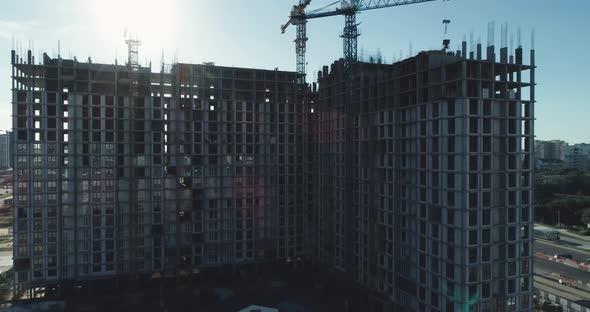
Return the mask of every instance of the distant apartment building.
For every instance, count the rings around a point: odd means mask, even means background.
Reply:
[[[319,88],[314,100],[312,153],[314,178],[313,209],[317,233],[316,260],[350,277],[371,291],[386,304],[384,311],[532,311],[533,277],[533,238],[532,177],[534,141],[534,51],[531,51],[531,65],[523,65],[523,49],[516,49],[515,58],[509,57],[507,49],[500,49],[499,61],[492,46],[483,60],[480,45],[477,52],[449,54],[438,51],[424,52],[392,65],[357,63],[354,69],[352,105],[347,106],[346,73],[344,62],[337,62],[318,73]]]
[[[559,140],[543,141],[539,140],[535,142],[535,153],[536,159],[556,160],[565,161],[566,149],[568,147],[568,143],[564,141]]]
[[[544,154],[545,154],[544,150],[544,146],[543,141],[537,140],[535,140],[534,143],[534,150],[535,160],[540,160],[544,159]]]
[[[307,252],[309,239],[306,235],[308,209],[306,182],[308,110],[297,98],[296,73],[274,70],[263,70],[206,65],[174,64],[171,69],[152,72],[151,68],[101,64],[44,56],[38,65],[30,54],[21,57],[12,51],[12,84],[13,128],[16,138],[16,161],[14,169],[14,253],[15,291],[33,296],[36,287],[58,287],[69,290],[75,282],[111,277],[124,281],[125,277],[194,270],[212,267],[281,261],[300,260]]]
[[[590,167],[590,144],[584,143],[569,145],[566,148],[565,157],[565,161],[567,165],[572,167],[579,168],[586,168]]]
[[[12,131],[6,131],[6,133],[0,134],[0,169],[12,168],[13,165],[12,160],[11,148],[12,148],[11,144],[13,143],[12,136]]]

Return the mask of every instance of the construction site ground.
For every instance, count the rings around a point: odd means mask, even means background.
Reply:
[[[245,270],[228,269],[216,271],[202,272],[179,278],[152,278],[138,282],[115,283],[111,280],[83,286],[66,295],[62,295],[67,311],[203,311],[228,311],[234,312],[252,305],[258,305],[277,308],[281,311],[365,311],[369,305],[368,296],[352,282],[342,280],[330,273],[322,273],[318,270],[296,268],[285,264],[250,267]]]

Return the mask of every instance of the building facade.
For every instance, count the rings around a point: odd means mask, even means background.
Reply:
[[[534,141],[534,51],[531,51],[531,65],[523,65],[523,52],[520,47],[510,58],[506,48],[500,50],[500,59],[496,60],[494,48],[490,47],[484,60],[479,45],[477,53],[448,54],[438,51],[425,52],[392,65],[357,63],[353,80],[352,110],[345,109],[345,70],[343,62],[338,62],[318,73],[319,87],[312,116],[314,127],[313,149],[316,175],[314,198],[318,240],[315,257],[324,264],[351,277],[375,294],[376,301],[385,302],[386,311],[528,311],[532,310],[533,238],[532,177]]]
[[[12,159],[12,154],[11,152],[13,140],[12,139],[12,131],[6,131],[6,133],[0,134],[0,169],[12,168],[13,164]]]
[[[13,129],[16,141],[14,239],[15,289],[20,292],[40,287],[105,277],[188,271],[209,267],[298,260],[309,257],[324,269],[334,270],[362,285],[385,311],[530,311],[532,307],[532,172],[534,156],[534,50],[530,56],[530,65],[524,65],[522,47],[509,57],[507,48],[500,49],[499,61],[492,46],[483,59],[481,46],[467,55],[465,42],[458,53],[426,52],[392,65],[354,63],[351,89],[346,89],[347,70],[342,60],[320,71],[317,90],[298,89],[296,73],[204,65],[174,64],[170,70],[81,62],[46,56],[37,66],[29,53],[23,60],[13,51]]]
[[[557,160],[564,161],[567,153],[568,143],[564,141],[560,140],[553,140],[549,141],[535,141],[536,149],[536,155],[537,159],[544,159]]]
[[[574,144],[566,146],[565,161],[566,165],[576,168],[586,168],[590,167],[590,144],[584,143]]]
[[[98,64],[45,56],[38,66],[30,53],[23,59],[12,51],[13,129],[16,136],[16,162],[14,170],[14,251],[15,291],[32,295],[35,287],[60,285],[65,287],[74,282],[98,278],[184,271],[213,266],[301,259],[306,254],[305,219],[307,199],[305,187],[307,152],[306,114],[310,111],[297,103],[296,74],[291,72],[223,67],[211,65],[174,64],[171,70],[152,73],[151,68]]]
[[[534,147],[535,154],[535,158],[536,160],[540,160],[545,159],[544,155],[545,155],[544,149],[544,145],[543,142],[545,141],[535,140]]]

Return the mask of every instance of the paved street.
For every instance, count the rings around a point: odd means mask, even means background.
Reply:
[[[590,287],[586,284],[590,282],[590,272],[581,270],[577,268],[557,262],[546,259],[535,257],[534,271],[537,275],[557,279],[564,276],[571,278],[573,280],[582,282],[575,285],[580,290],[590,291]],[[535,252],[542,252],[547,255],[553,255],[558,253],[565,254],[571,254],[575,259],[583,261],[585,259],[590,258],[590,252],[587,252],[571,248],[568,242],[551,242],[540,239],[535,239]]]
[[[543,252],[549,255],[554,255],[558,253],[567,254],[571,254],[576,260],[580,261],[584,261],[588,258],[590,258],[590,252],[586,252],[584,251],[571,248],[571,243],[565,242],[563,238],[561,242],[551,242],[537,238],[535,241],[535,252]]]
[[[565,246],[573,247],[583,249],[590,251],[590,241],[586,240],[581,240],[574,237],[569,236],[565,235],[562,232],[561,239],[561,244]]]
[[[584,289],[578,288],[574,288],[562,285],[550,278],[546,278],[542,276],[537,275],[534,277],[535,287],[554,295],[558,295],[559,297],[583,306],[590,306],[590,292]],[[571,311],[579,311],[577,310],[568,310]]]
[[[11,267],[12,267],[12,255],[13,257],[12,251],[0,251],[0,271],[3,271]]]
[[[544,276],[549,276],[554,273],[567,276],[572,278],[576,280],[580,280],[586,283],[590,283],[590,272],[581,270],[564,264],[544,259],[535,258],[534,271],[538,274]]]
[[[559,244],[564,246],[573,247],[590,251],[590,237],[583,236],[575,234],[569,232],[565,229],[559,229],[555,228],[556,231],[560,232],[561,236],[561,240],[560,240]],[[545,225],[536,223],[535,226],[548,227]]]

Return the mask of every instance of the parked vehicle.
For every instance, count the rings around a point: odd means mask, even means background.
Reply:
[[[554,255],[555,260],[556,259],[561,258],[569,259],[573,259],[573,256],[570,254],[558,254],[560,253]]]
[[[550,301],[545,301],[542,306],[541,310],[544,312],[563,312],[563,308],[561,305],[554,303],[548,302]]]
[[[560,235],[559,231],[556,230],[551,228],[535,226],[534,229],[534,235],[540,238],[542,238],[548,240],[556,241],[560,240]]]

